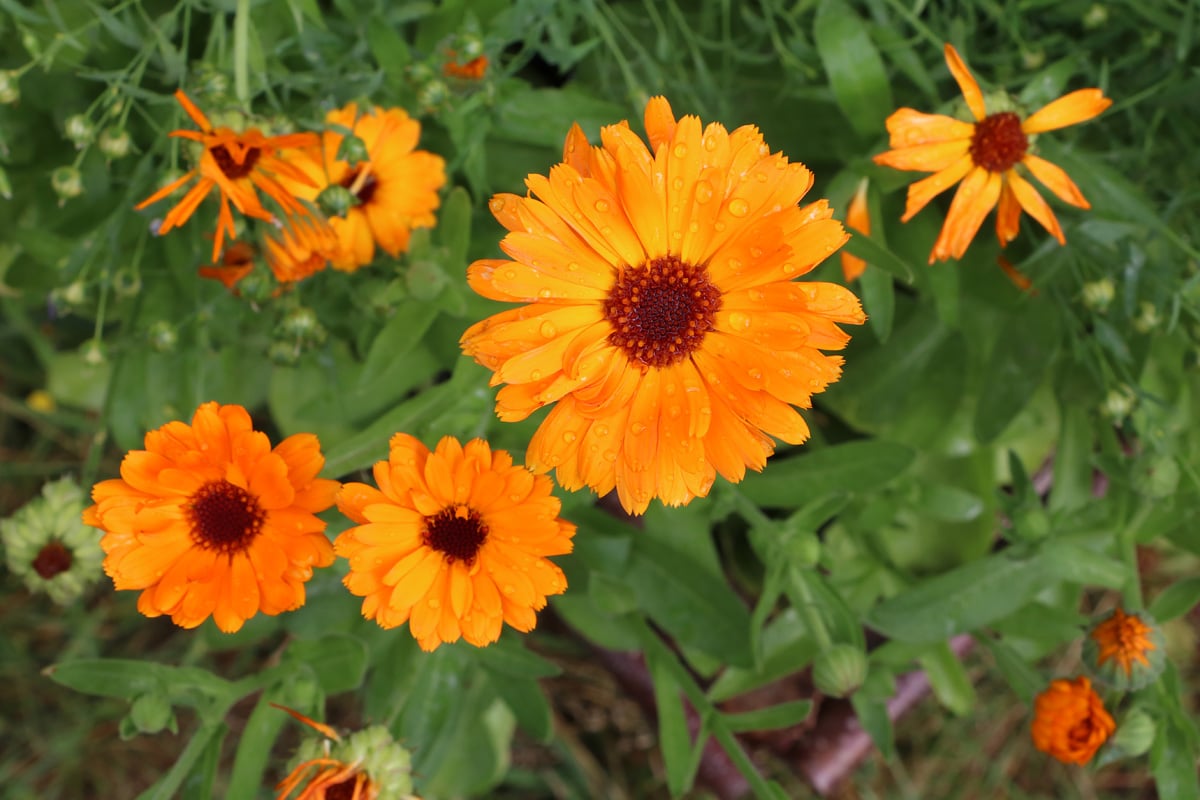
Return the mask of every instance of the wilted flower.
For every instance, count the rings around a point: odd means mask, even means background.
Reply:
[[[331,727],[314,721],[290,709],[276,706],[323,734],[326,738],[306,738],[297,752],[289,775],[276,786],[277,800],[404,800],[411,797],[411,757],[408,751],[395,742],[386,727],[377,725],[353,733],[344,739]],[[298,788],[299,794],[292,796]]]
[[[15,575],[21,578],[31,592],[45,592],[55,603],[66,605],[80,596],[85,589],[101,577],[101,562],[104,555],[94,530],[81,522],[80,517],[87,497],[72,477],[62,479],[43,485],[40,496],[32,500],[7,519],[0,521],[0,540],[4,544],[8,569]]]

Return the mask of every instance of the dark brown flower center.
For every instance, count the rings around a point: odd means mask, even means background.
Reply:
[[[262,509],[255,497],[241,487],[222,479],[207,483],[200,487],[185,506],[185,511],[191,524],[192,538],[199,547],[229,555],[248,548],[259,534],[266,517],[266,511]]]
[[[210,149],[212,156],[223,173],[231,180],[236,180],[244,177],[252,172],[261,154],[260,148],[255,147],[249,148],[246,152],[242,162],[238,163],[223,144]]]
[[[642,266],[621,269],[603,305],[604,315],[614,329],[608,338],[610,344],[624,351],[631,361],[650,367],[667,367],[682,360],[699,347],[705,335],[715,327],[715,315],[721,306],[721,291],[709,280],[706,268],[682,262],[676,255],[653,259]]]
[[[31,564],[33,568],[41,578],[48,580],[70,569],[72,562],[72,553],[59,541],[55,540],[48,543],[42,547]]]
[[[356,787],[359,782],[362,775],[355,775],[335,784],[325,787],[323,795],[324,800],[354,800]],[[365,793],[360,792],[359,797],[366,797]]]
[[[975,124],[975,130],[970,143],[970,156],[975,164],[991,172],[1004,172],[1022,160],[1028,149],[1028,140],[1021,127],[1020,117],[1015,112],[1000,112],[987,116]]]
[[[373,173],[361,177],[362,167],[356,167],[341,181],[341,185],[352,193],[360,205],[368,204],[374,196],[378,183]]]
[[[428,546],[444,554],[450,562],[461,560],[469,565],[473,563],[478,551],[486,540],[488,531],[478,512],[465,505],[456,505],[447,508],[435,515],[425,517],[425,541]]]

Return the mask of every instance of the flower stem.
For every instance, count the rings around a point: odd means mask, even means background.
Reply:
[[[233,61],[235,92],[237,98],[244,105],[249,103],[248,66],[250,0],[238,0],[235,14],[233,38]]]

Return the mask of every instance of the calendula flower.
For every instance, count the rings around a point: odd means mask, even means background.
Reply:
[[[297,752],[289,775],[276,786],[278,800],[412,800],[411,754],[395,742],[385,726],[377,725],[353,733],[344,739],[332,728],[282,706],[276,706],[323,734],[325,739],[306,738]],[[299,788],[299,794],[292,795]]]
[[[464,63],[458,63],[456,51],[450,50],[447,54],[447,59],[443,66],[443,73],[447,76],[467,80],[481,80],[485,75],[490,62],[486,55],[480,55],[470,59]]]
[[[198,269],[198,274],[202,277],[219,281],[228,289],[232,291],[237,283],[247,276],[253,269],[257,250],[253,245],[247,242],[235,240],[221,252],[219,262],[209,265],[201,265]]]
[[[63,478],[44,485],[39,496],[22,507],[10,517],[0,521],[0,539],[3,543],[9,572],[23,580],[30,592],[47,594],[56,604],[66,605],[81,596],[85,590],[102,576],[101,563],[104,554],[96,540],[95,531],[80,522],[80,514],[85,504],[84,492],[72,478]]]
[[[364,597],[362,614],[387,629],[409,622],[410,631],[424,651],[461,638],[478,647],[498,639],[504,622],[524,633],[536,627],[536,612],[545,607],[548,596],[564,592],[566,577],[547,557],[571,552],[575,525],[558,518],[561,503],[552,493],[551,480],[514,465],[510,455],[477,438],[463,446],[454,437],[444,437],[432,453],[416,438],[399,432],[391,439],[389,460],[376,463],[373,473],[379,488],[348,482],[337,496],[338,508],[359,525],[342,533],[335,542],[336,553],[350,560],[350,571],[343,581],[353,594]]]
[[[1122,608],[1116,608],[1112,613],[1093,627],[1084,643],[1084,662],[1090,666],[1101,680],[1121,690],[1133,690],[1141,688],[1156,679],[1165,668],[1165,641],[1161,631],[1150,616],[1144,612],[1126,614]]]
[[[717,473],[737,483],[748,468],[761,470],[774,448],[773,436],[794,444],[807,440],[809,427],[793,406],[810,407],[812,397],[840,377],[842,359],[820,351],[841,349],[850,337],[835,324],[864,322],[858,299],[844,287],[829,283],[795,282],[849,238],[824,200],[797,207],[814,180],[807,168],[771,151],[755,126],[744,126],[730,133],[717,122],[704,127],[694,115],[676,120],[666,99],[656,96],[644,109],[650,149],[624,122],[601,129],[602,147],[591,147],[577,124],[567,135],[562,164],[525,180],[533,196],[498,195],[489,202],[492,212],[508,231],[500,246],[513,260],[484,259],[469,266],[471,288],[490,299],[526,304],[473,325],[461,338],[464,352],[495,372],[491,384],[508,383],[497,396],[497,414],[505,421],[519,421],[544,405],[555,404],[530,442],[526,462],[536,473],[556,469],[559,483],[570,490],[588,486],[603,495],[615,487],[624,509],[641,514],[654,496],[673,506],[707,494]]]
[[[292,157],[295,168],[305,175],[305,181],[287,184],[299,197],[314,201],[330,187],[340,187],[349,192],[348,203],[327,209],[338,245],[326,254],[335,270],[352,271],[372,261],[377,245],[393,257],[407,250],[412,229],[434,227],[440,201],[438,192],[445,182],[444,159],[432,153],[416,149],[421,125],[400,108],[371,108],[361,114],[355,102],[328,114],[321,145]],[[352,163],[341,150],[348,130],[365,146],[365,157]]]
[[[328,254],[334,252],[338,246],[338,235],[333,226],[313,223],[303,218],[298,218],[266,235],[265,246],[267,263],[275,277],[281,283],[296,282],[324,269],[328,263]]]
[[[904,221],[909,220],[934,197],[961,181],[929,260],[961,259],[989,211],[998,206],[996,231],[1002,246],[1013,240],[1019,232],[1019,218],[1023,209],[1063,244],[1065,239],[1054,212],[1034,187],[1016,168],[1019,164],[1064,202],[1085,209],[1090,207],[1076,185],[1061,168],[1033,154],[1033,136],[1088,120],[1106,110],[1112,102],[1098,88],[1079,90],[1057,99],[1027,117],[1017,112],[1010,101],[998,100],[990,114],[979,86],[953,46],[945,44],[945,58],[975,122],[967,122],[949,116],[925,114],[910,108],[897,109],[886,121],[892,149],[873,158],[877,163],[898,169],[936,173],[909,186]]]
[[[848,207],[846,215],[846,224],[864,235],[870,235],[871,227],[867,201],[868,180],[864,177],[859,183],[855,193]],[[867,264],[863,259],[854,256],[843,250],[840,254],[841,265],[845,281],[850,282],[859,278],[866,268]]]
[[[1114,721],[1105,709],[1102,701],[1092,688],[1089,679],[1081,676],[1071,680],[1057,679],[1035,699],[1035,714],[1031,731],[1034,744],[1040,750],[1064,763],[1086,764],[1117,728]]]
[[[175,421],[145,435],[145,450],[130,451],[121,463],[121,478],[97,482],[92,492],[95,504],[83,512],[83,521],[106,532],[100,543],[107,555],[103,565],[118,590],[140,590],[138,610],[149,618],[169,613],[177,625],[193,629],[211,616],[222,631],[234,632],[259,611],[272,616],[302,606],[305,600],[305,585],[315,567],[328,566],[335,558],[324,532],[325,523],[314,515],[332,506],[338,482],[316,478],[324,463],[317,438],[311,434],[294,434],[272,448],[266,434],[254,430],[244,407],[207,402],[197,409],[190,424]]]
[[[227,127],[213,127],[207,116],[179,89],[174,96],[200,130],[179,129],[171,132],[171,136],[198,142],[203,147],[198,166],[160,189],[137,205],[134,209],[141,210],[166,197],[179,188],[195,179],[196,183],[167,214],[158,229],[159,235],[164,234],[187,221],[214,187],[220,193],[220,207],[212,257],[214,263],[219,259],[225,236],[235,236],[234,223],[230,203],[244,215],[269,221],[275,218],[261,203],[256,190],[262,189],[288,215],[309,215],[309,211],[280,181],[286,179],[302,184],[311,183],[308,177],[279,156],[290,149],[316,145],[319,140],[315,133],[298,133],[266,137],[257,127],[238,133]]]

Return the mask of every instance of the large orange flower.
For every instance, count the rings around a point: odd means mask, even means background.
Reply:
[[[1035,715],[1032,725],[1031,732],[1035,747],[1064,763],[1086,764],[1116,729],[1115,722],[1105,709],[1101,699],[1092,688],[1089,679],[1081,676],[1073,680],[1056,680],[1035,699]]]
[[[215,188],[220,192],[220,207],[212,257],[214,264],[219,259],[225,235],[235,236],[234,222],[229,205],[231,201],[241,214],[269,221],[275,218],[261,204],[255,188],[263,190],[289,215],[306,215],[310,213],[279,180],[285,177],[305,185],[311,180],[278,156],[284,150],[316,145],[319,139],[315,133],[299,133],[267,137],[255,127],[240,133],[225,127],[214,128],[202,111],[192,103],[182,90],[176,90],[175,97],[200,130],[196,131],[184,129],[172,131],[171,136],[199,142],[203,147],[198,166],[160,189],[137,205],[135,209],[140,210],[168,196],[177,189],[196,178],[197,182],[167,214],[158,230],[161,235],[186,222],[206,196]]]
[[[421,125],[400,108],[374,108],[360,114],[355,102],[329,113],[326,118],[327,126],[321,145],[294,156],[293,163],[304,175],[306,180],[286,184],[299,197],[314,201],[325,188],[341,186],[351,194],[349,208],[331,211],[330,221],[337,236],[337,246],[327,254],[334,269],[353,271],[374,259],[376,244],[393,257],[407,250],[412,229],[434,227],[439,200],[438,192],[445,182],[444,159],[432,153],[416,149]],[[363,158],[352,163],[338,158],[348,129],[363,143]]]
[[[374,473],[379,490],[360,483],[347,483],[337,497],[338,509],[360,525],[343,532],[335,542],[336,553],[351,561],[345,583],[352,593],[365,598],[361,612],[387,629],[409,622],[411,632],[425,651],[462,638],[476,646],[486,646],[498,638],[504,622],[525,633],[536,625],[536,612],[545,607],[547,596],[564,592],[567,582],[561,570],[545,557],[570,553],[575,526],[558,518],[561,503],[552,493],[552,481],[513,464],[511,456],[478,438],[462,446],[454,437],[444,437],[432,453],[416,438],[399,432],[391,439],[389,460],[376,463]]]
[[[487,298],[530,304],[498,314],[471,327],[461,339],[464,351],[495,372],[491,384],[508,383],[497,396],[497,412],[503,421],[521,420],[545,404],[556,403],[530,443],[526,462],[537,473],[557,468],[558,483],[571,490],[587,485],[603,495],[615,487],[625,510],[641,514],[654,496],[676,506],[708,493],[717,472],[736,483],[749,467],[759,471],[775,448],[771,435],[793,444],[806,441],[810,430],[793,406],[810,407],[812,396],[840,377],[842,359],[819,351],[842,348],[850,338],[835,323],[860,323],[865,319],[858,301],[844,286],[795,280],[838,249],[848,237],[824,200],[797,207],[814,180],[808,169],[770,151],[757,128],[746,125],[730,133],[717,122],[704,127],[694,115],[676,120],[666,99],[657,96],[644,109],[650,148],[623,123],[602,128],[602,147],[591,147],[577,124],[567,136],[562,164],[525,180],[533,196],[496,195],[489,206],[508,232],[500,246],[513,260],[482,259],[469,266],[469,285]]]
[[[84,522],[106,531],[100,543],[107,555],[103,566],[118,590],[141,590],[137,609],[150,618],[169,613],[176,624],[193,629],[211,616],[222,631],[234,632],[259,611],[272,616],[302,606],[305,600],[305,584],[314,569],[334,562],[332,547],[323,533],[326,524],[314,515],[332,506],[339,483],[316,477],[325,462],[315,435],[295,434],[272,448],[266,435],[255,430],[244,407],[210,402],[199,406],[190,424],[175,421],[145,435],[145,450],[130,451],[121,463],[121,478],[97,482],[92,492],[95,504],[83,512]]]
[[[892,149],[873,158],[877,163],[898,169],[936,173],[909,186],[903,222],[909,220],[934,197],[961,181],[929,260],[961,259],[989,212],[998,205],[997,234],[1002,246],[1017,237],[1022,208],[1063,244],[1065,240],[1055,214],[1035,188],[1015,168],[1021,165],[1064,202],[1085,209],[1090,207],[1075,184],[1061,168],[1031,153],[1035,135],[1086,121],[1100,114],[1112,104],[1099,89],[1080,89],[1050,103],[1026,118],[1007,107],[988,113],[981,89],[953,46],[945,44],[945,58],[975,121],[967,122],[947,116],[926,114],[907,107],[897,110],[886,121]]]

